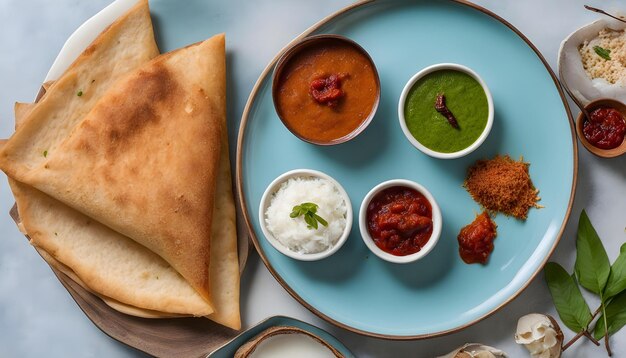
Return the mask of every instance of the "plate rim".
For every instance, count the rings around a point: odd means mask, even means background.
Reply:
[[[575,133],[574,122],[569,104],[558,79],[543,55],[531,41],[519,30],[506,20],[488,9],[467,0],[449,0],[450,2],[476,10],[498,21],[509,28],[529,46],[542,63],[552,79],[560,97],[567,115],[573,152],[573,158],[572,184],[570,190],[570,197],[564,217],[554,242],[548,253],[537,268],[523,285],[507,299],[481,316],[455,328],[439,331],[414,335],[403,335],[383,334],[356,328],[336,320],[319,311],[297,294],[282,278],[273,268],[260,245],[252,224],[243,187],[243,145],[245,138],[247,125],[253,104],[266,78],[270,73],[278,60],[285,50],[295,43],[308,36],[329,22],[353,10],[373,4],[377,0],[363,0],[347,6],[323,18],[308,28],[285,45],[268,64],[260,74],[251,91],[243,111],[239,125],[236,149],[236,185],[237,195],[250,238],[263,263],[272,275],[293,298],[315,315],[336,326],[360,335],[397,341],[426,339],[442,336],[460,331],[482,321],[497,312],[516,298],[530,285],[541,271],[558,246],[570,217],[576,193],[578,170],[578,145]]]

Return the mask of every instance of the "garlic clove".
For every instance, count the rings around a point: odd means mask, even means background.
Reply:
[[[533,358],[559,358],[561,354],[561,350],[563,339],[563,334],[557,322],[551,317],[547,315],[533,313],[524,316],[519,319],[515,336],[515,342],[525,346]]]

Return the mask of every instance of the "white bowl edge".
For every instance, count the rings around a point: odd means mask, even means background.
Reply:
[[[561,82],[565,82],[574,96],[585,105],[598,98],[608,98],[617,100],[626,103],[626,87],[616,85],[612,85],[608,82],[602,79],[591,80],[587,75],[583,67],[581,57],[577,47],[586,40],[590,40],[597,36],[600,30],[606,28],[610,28],[614,30],[626,30],[626,24],[615,20],[601,18],[579,28],[568,35],[561,43],[558,51],[557,62],[557,73],[562,74],[559,78]],[[598,85],[603,82],[603,88],[598,88]]]

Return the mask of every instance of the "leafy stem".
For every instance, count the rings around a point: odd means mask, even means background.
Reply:
[[[562,347],[562,351],[564,351],[567,349],[585,334],[586,330],[582,330],[584,331],[581,331],[569,341]]]
[[[561,347],[563,352],[583,336],[587,337],[591,342],[597,346],[600,346],[600,343],[593,336],[589,331],[589,326],[591,323],[597,316],[602,310],[602,306],[601,304],[594,312],[589,322],[589,323],[585,329],[581,331],[569,341]]]
[[[597,346],[600,346],[600,343],[590,334],[588,330],[584,330],[580,332],[569,341],[562,347],[562,351],[564,351],[572,345],[577,341],[583,336],[587,337],[589,340]]]
[[[604,296],[600,295],[601,300],[601,304],[602,314],[605,331],[604,339],[605,341],[605,345],[607,352],[608,356],[612,356],[612,352],[609,345],[609,332],[607,320],[606,308],[604,300]]]
[[[589,331],[588,329],[583,332],[583,333],[591,342],[597,346],[600,346],[600,344],[592,335]]]
[[[601,311],[602,307],[602,305],[600,305],[594,312],[584,332],[584,335],[593,343],[597,346],[601,346],[600,345],[599,341],[595,339],[591,333],[589,331],[589,327],[593,321]]]

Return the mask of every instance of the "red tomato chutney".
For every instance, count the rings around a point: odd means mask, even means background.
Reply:
[[[487,212],[483,212],[482,214],[478,215],[472,223],[462,228],[457,238],[459,245],[459,252],[462,259],[466,264],[478,263],[485,264],[494,247],[493,242],[497,234],[495,224],[491,219]]]
[[[432,211],[431,204],[425,196],[416,190],[402,186],[396,186],[385,189],[374,196],[368,205],[366,218],[368,231],[376,245],[385,252],[398,256],[406,256],[420,251],[429,240],[433,232]]]
[[[624,118],[618,110],[610,107],[601,107],[594,110],[590,114],[590,118],[583,123],[583,133],[586,139],[594,146],[601,149],[612,149],[618,147],[624,140],[626,129],[626,123]]]

